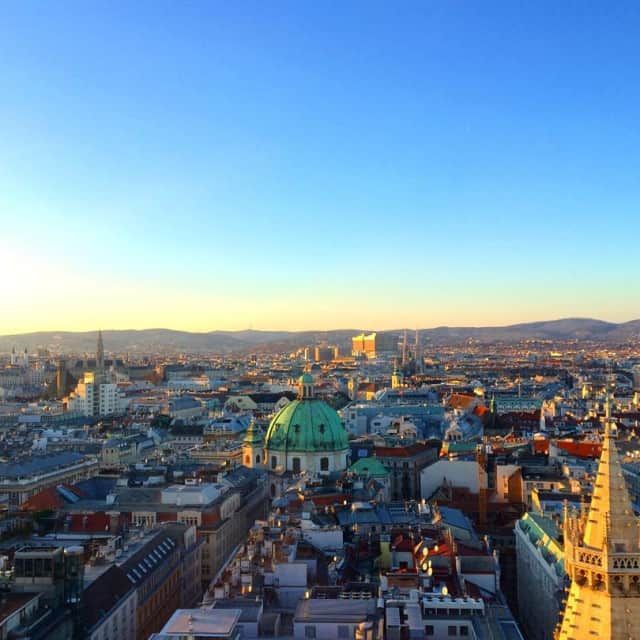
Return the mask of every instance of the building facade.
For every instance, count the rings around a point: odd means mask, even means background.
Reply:
[[[529,640],[553,640],[553,635],[558,621],[565,584],[565,575],[563,563],[563,550],[558,540],[559,533],[553,521],[535,514],[527,513],[516,524],[515,531],[517,562],[517,586],[519,618]]]

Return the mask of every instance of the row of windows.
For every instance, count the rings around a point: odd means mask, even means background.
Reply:
[[[134,623],[134,599],[129,597],[129,602],[117,612],[111,616],[111,619],[105,622],[100,630],[92,636],[92,640],[121,640],[125,638],[134,638],[135,634]]]
[[[448,637],[469,637],[469,627],[467,626],[448,625],[447,632]],[[425,625],[425,637],[435,637],[435,630],[433,625]]]
[[[481,614],[481,609],[461,608],[463,609],[454,608],[430,608],[428,607],[424,609],[424,616],[427,617],[436,615],[439,616],[462,616],[464,617]]]
[[[293,457],[292,460],[292,469],[294,473],[299,473],[301,470],[301,459],[298,457]],[[320,460],[320,469],[323,471],[329,471],[329,458],[323,456]],[[278,460],[276,456],[272,456],[271,461],[271,468],[274,469],[278,466]]]

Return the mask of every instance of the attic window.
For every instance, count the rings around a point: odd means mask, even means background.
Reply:
[[[294,424],[294,431],[295,433],[299,433],[300,431],[300,425],[296,424],[295,426]]]
[[[320,433],[324,433],[325,429],[325,425],[320,423],[319,428]]]

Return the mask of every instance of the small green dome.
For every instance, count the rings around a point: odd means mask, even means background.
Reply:
[[[262,434],[254,419],[252,419],[249,425],[242,443],[249,445],[256,445],[262,443]]]
[[[347,471],[356,475],[375,477],[385,477],[389,476],[389,471],[379,460],[373,457],[366,457],[358,459]]]
[[[322,400],[313,399],[298,399],[289,403],[280,410],[271,421],[265,437],[265,448],[272,451],[291,452],[336,452],[348,449],[348,435],[336,411]]]

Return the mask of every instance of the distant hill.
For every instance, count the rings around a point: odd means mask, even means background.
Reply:
[[[347,345],[351,336],[359,333],[362,329],[348,329],[325,331],[261,331],[253,330],[235,331],[189,332],[158,328],[141,330],[103,330],[105,346],[108,352],[173,351],[223,353],[284,349],[326,341],[333,344]],[[471,338],[483,342],[513,342],[528,339],[575,340],[593,340],[617,343],[640,338],[640,320],[617,324],[594,319],[570,318],[561,320],[534,322],[498,327],[439,327],[421,330],[422,337],[434,343],[443,343],[463,341]],[[28,347],[30,353],[39,347],[50,348],[57,352],[81,353],[94,351],[96,343],[96,332],[59,332],[51,331],[12,335],[0,336],[0,352],[9,352],[14,345],[18,351]],[[390,331],[401,338],[403,329]]]
[[[181,351],[195,353],[227,353],[254,350],[267,345],[278,346],[284,348],[317,343],[322,341],[345,343],[360,330],[314,331],[300,332],[247,330],[236,331],[190,332],[159,328],[139,330],[102,330],[105,347],[108,352],[126,352]],[[69,353],[93,352],[96,348],[97,331],[81,332],[48,331],[22,334],[0,336],[0,352],[8,352],[15,346],[16,350],[21,351],[26,347],[31,353],[40,347],[49,348],[56,352]]]
[[[624,325],[592,319],[569,318],[559,320],[534,322],[495,327],[440,327],[424,331],[426,335],[441,339],[445,338],[466,339],[471,338],[482,340],[514,341],[526,339],[601,339],[607,336]]]

